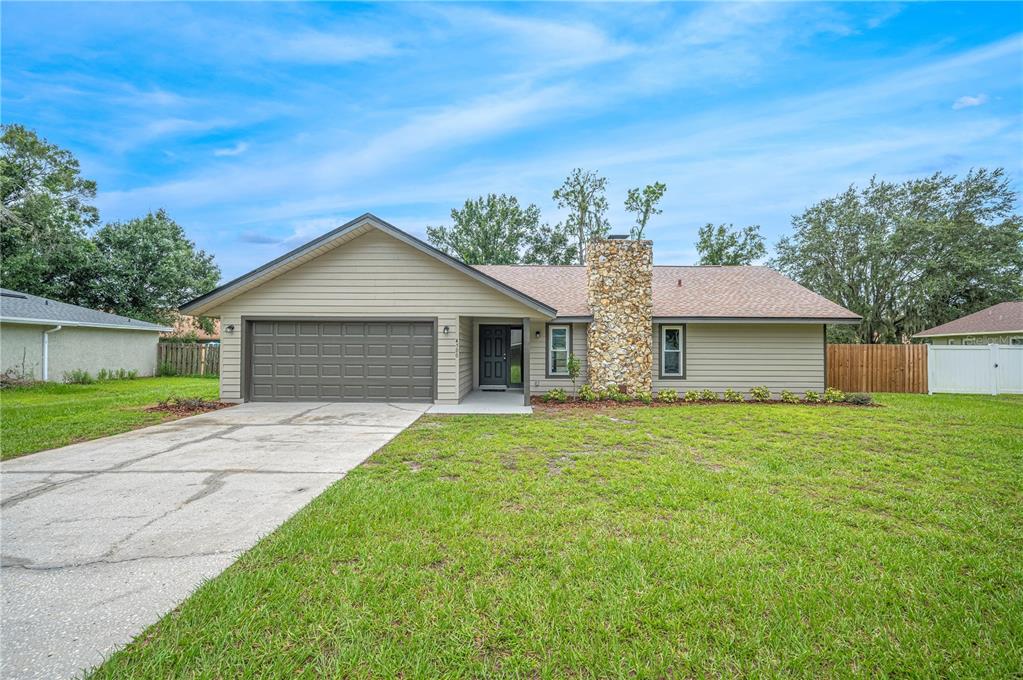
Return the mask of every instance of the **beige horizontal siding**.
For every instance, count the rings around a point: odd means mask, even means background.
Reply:
[[[785,388],[800,393],[810,390],[824,391],[825,376],[823,326],[814,324],[706,324],[688,323],[686,327],[685,360],[686,379],[659,378],[660,336],[658,324],[654,326],[654,356],[653,379],[655,392],[667,387],[679,390],[709,389],[719,393],[729,388],[746,392],[753,386],[765,385],[775,393]]]
[[[578,323],[568,324],[572,327],[571,352],[580,360],[580,374],[575,383],[575,390],[571,379],[567,377],[546,378],[546,354],[547,342],[546,331],[547,323],[542,321],[534,321],[531,330],[534,336],[530,338],[530,353],[529,368],[532,393],[539,395],[551,389],[560,388],[572,394],[588,380],[587,347],[587,335],[588,323]],[[539,330],[542,336],[538,340],[534,334]]]
[[[474,326],[472,317],[464,316],[459,319],[458,331],[459,335],[458,342],[459,375],[458,395],[460,399],[473,389],[474,345],[475,340],[473,331]]]
[[[462,367],[458,345],[462,317],[489,316],[536,317],[542,322],[535,311],[444,263],[377,230],[372,230],[210,310],[208,315],[221,317],[222,325],[235,324],[235,333],[222,332],[221,373],[221,396],[226,399],[241,399],[242,316],[259,316],[281,318],[313,317],[384,318],[437,318],[438,334],[437,400],[450,401],[459,399]],[[441,333],[445,325],[449,326],[449,335]],[[471,368],[471,345],[468,354]]]

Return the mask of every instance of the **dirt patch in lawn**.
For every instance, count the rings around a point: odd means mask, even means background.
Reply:
[[[172,397],[144,409],[148,412],[156,412],[169,413],[176,417],[184,417],[208,412],[232,406],[234,403],[208,400],[197,397]]]

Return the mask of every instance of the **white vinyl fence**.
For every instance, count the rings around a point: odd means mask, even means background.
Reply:
[[[1023,394],[1023,346],[991,345],[941,346],[928,345],[928,389],[930,393]]]

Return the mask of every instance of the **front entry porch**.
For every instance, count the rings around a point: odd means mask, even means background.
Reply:
[[[428,412],[435,414],[522,414],[527,415],[532,413],[532,407],[524,404],[524,395],[522,389],[509,389],[502,391],[485,390],[477,389],[466,394],[458,404],[437,404],[431,407]]]

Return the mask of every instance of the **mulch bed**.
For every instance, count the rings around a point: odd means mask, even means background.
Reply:
[[[681,400],[673,403],[668,403],[657,401],[647,404],[637,401],[621,403],[612,401],[601,401],[587,402],[579,400],[570,400],[564,403],[544,402],[539,396],[531,396],[531,405],[536,409],[553,411],[571,409],[583,409],[600,410],[622,408],[675,408],[680,407],[753,405],[757,406],[788,405],[810,407],[837,407],[866,408],[881,407],[881,404],[873,403],[864,405],[841,402],[820,402],[816,403],[808,402],[801,402],[793,404],[779,400],[728,402],[719,400],[707,401],[686,402]]]
[[[229,402],[213,401],[197,398],[172,398],[144,409],[148,412],[163,412],[172,414],[178,417],[185,417],[217,410],[236,405]]]

